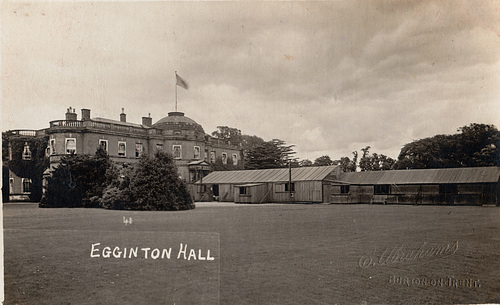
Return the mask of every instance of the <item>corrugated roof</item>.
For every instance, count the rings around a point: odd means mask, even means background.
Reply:
[[[232,171],[215,171],[203,178],[203,184],[242,184],[253,183],[276,182],[284,182],[289,181],[289,168],[280,168],[278,169],[246,170]],[[308,167],[292,168],[292,181],[319,181],[325,178],[337,168],[337,166],[324,166],[320,167]]]
[[[344,173],[340,176],[339,182],[359,185],[392,184],[420,184],[475,183],[495,183],[499,181],[500,177],[500,167],[473,167],[471,168],[456,168],[434,169],[391,170],[385,171],[352,172]]]

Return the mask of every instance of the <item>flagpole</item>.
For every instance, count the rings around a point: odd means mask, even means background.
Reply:
[[[176,78],[175,91],[175,112],[177,112],[177,71],[175,71]]]

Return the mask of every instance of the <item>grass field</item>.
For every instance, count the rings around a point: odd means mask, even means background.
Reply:
[[[6,304],[421,304],[428,303],[445,304],[500,303],[500,208],[489,207],[346,205],[247,205],[200,203],[195,210],[176,212],[152,212],[112,211],[93,209],[39,209],[35,204],[8,204],[4,205],[5,283]],[[139,256],[103,258],[104,246],[126,248],[139,247]],[[152,259],[154,248],[171,248],[171,257]],[[187,244],[187,260],[181,252],[180,243]],[[444,249],[447,245],[449,250],[433,253],[429,249]],[[197,255],[189,257],[191,247]],[[407,259],[400,259],[405,252]]]

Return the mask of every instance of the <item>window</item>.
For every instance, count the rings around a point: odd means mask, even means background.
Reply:
[[[194,159],[200,159],[200,147],[198,146],[194,146]]]
[[[204,160],[207,161],[208,161],[208,152],[206,149],[204,152]]]
[[[181,151],[181,145],[173,145],[172,152],[172,156],[173,154],[174,159],[181,159],[182,152]]]
[[[341,185],[340,188],[340,193],[343,194],[349,194],[350,188],[350,186],[348,185]]]
[[[390,185],[375,185],[374,188],[374,194],[377,195],[386,195],[390,193]]]
[[[126,157],[126,142],[119,141],[118,144],[118,156],[121,157]]]
[[[235,164],[235,167],[238,163],[237,154],[232,154],[232,160],[234,166]]]
[[[108,140],[100,139],[99,140],[99,145],[104,151],[108,152]]]
[[[9,192],[10,194],[14,193],[14,178],[9,178]]]
[[[26,142],[25,141],[24,148],[22,155],[22,160],[31,160],[32,155],[31,154],[30,147],[29,149],[29,144]]]
[[[222,152],[222,162],[223,164],[227,164],[227,154],[226,152]]]
[[[156,144],[156,147],[157,151],[163,151],[163,144]]]
[[[239,194],[242,195],[246,195],[247,193],[247,187],[239,187]]]
[[[141,143],[137,143],[135,146],[135,156],[136,158],[140,158],[143,154],[143,144]]]
[[[65,140],[66,154],[76,154],[76,139],[74,138],[66,138]]]
[[[31,179],[27,178],[23,178],[22,181],[22,188],[23,193],[29,193],[30,191],[31,183]]]
[[[211,151],[210,154],[210,161],[211,163],[215,163],[216,157],[216,153],[215,151]]]
[[[49,149],[50,155],[52,155],[56,154],[56,147],[55,149],[56,140],[54,139],[50,139],[49,144]]]
[[[204,185],[199,185],[199,193],[205,193],[206,191],[206,185],[202,184]]]
[[[275,184],[275,189],[274,187],[275,192],[279,193],[280,192],[289,192],[290,190],[290,183],[279,183]],[[294,192],[295,190],[295,185],[292,181],[291,186],[291,191]]]

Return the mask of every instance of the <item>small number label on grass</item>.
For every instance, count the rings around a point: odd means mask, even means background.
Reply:
[[[123,216],[123,223],[126,225],[132,224],[132,217],[125,218],[127,217]]]

